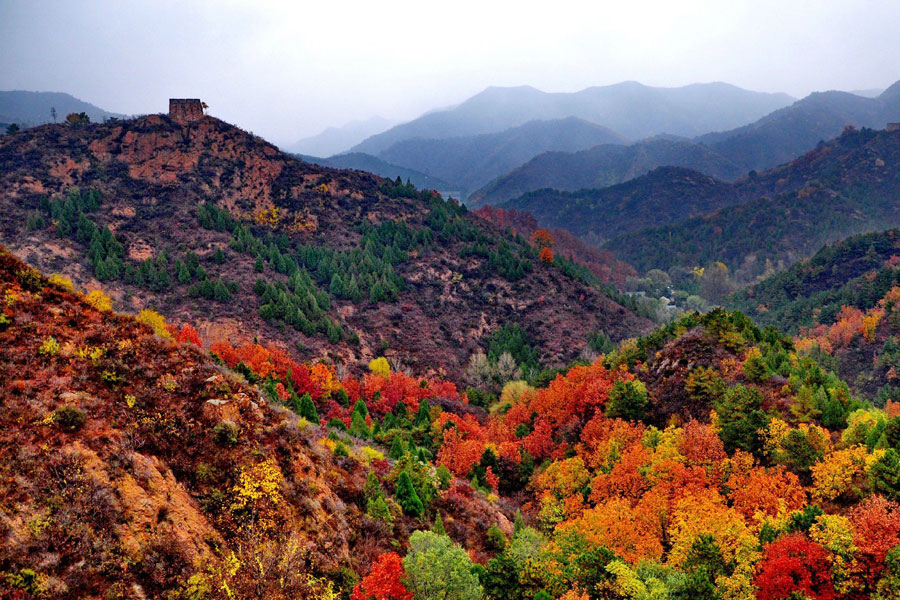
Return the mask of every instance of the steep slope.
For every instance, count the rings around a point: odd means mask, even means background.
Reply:
[[[371,136],[383,132],[397,123],[379,116],[375,116],[361,121],[353,121],[340,127],[329,127],[317,135],[304,138],[282,149],[292,153],[328,157],[344,152]]]
[[[658,167],[671,166],[691,169],[720,180],[731,180],[746,174],[745,170],[702,145],[683,140],[657,139],[637,143],[629,146],[615,145],[602,145],[578,152],[548,152],[537,156],[514,170],[499,177],[473,193],[466,201],[468,206],[475,208],[485,205],[497,205],[534,191],[548,188],[560,191],[573,191],[607,187],[641,176]]]
[[[278,394],[269,395],[218,365],[201,349],[162,338],[132,318],[101,311],[62,284],[51,283],[0,247],[0,453],[2,512],[0,516],[0,593],[3,598],[81,598],[256,597],[270,599],[319,597],[333,586],[344,595],[377,554],[402,547],[413,530],[429,526],[430,519],[406,516],[391,498],[392,514],[375,518],[367,513],[366,501],[396,488],[397,472],[422,472],[407,460],[391,461],[363,441],[324,427],[296,416],[278,401],[295,402],[306,385],[322,409],[341,395],[333,372],[318,364],[311,372],[326,377],[310,387],[310,368],[278,358],[247,359],[242,372],[255,378],[245,365],[265,365]],[[441,486],[432,471],[423,481],[433,493],[427,504],[456,524],[454,537],[475,553],[487,523],[511,529],[508,518],[463,481]],[[382,418],[370,389],[365,395],[372,408],[371,418]]]
[[[540,224],[549,227],[565,228],[577,236],[599,245],[617,235],[654,225],[661,225],[680,221],[737,202],[739,197],[730,185],[693,170],[674,167],[660,167],[647,174],[623,183],[606,188],[573,192],[562,192],[548,189],[531,192],[500,205],[504,208],[527,211],[534,215]]]
[[[57,120],[62,123],[69,113],[86,113],[92,121],[99,122],[111,118],[126,118],[123,114],[112,113],[80,100],[66,93],[17,91],[0,91],[0,122],[15,123],[22,127],[27,127],[52,122],[51,108],[55,108],[57,113]]]
[[[382,354],[419,372],[438,371],[457,376],[474,350],[502,323],[517,320],[548,364],[574,359],[594,329],[621,340],[649,324],[558,268],[538,261],[536,250],[453,204],[362,172],[332,170],[296,160],[260,139],[209,116],[183,127],[165,116],[153,115],[132,121],[83,127],[45,126],[2,138],[0,145],[0,235],[13,251],[44,270],[63,272],[83,287],[103,287],[128,311],[151,306],[172,319],[194,321],[207,341],[226,338],[270,340],[304,358],[329,357],[357,371],[365,361]]]
[[[756,274],[761,274],[766,263],[787,265],[812,254],[824,245],[847,236],[900,225],[900,209],[896,202],[900,187],[900,131],[847,130],[844,134],[789,163],[733,184],[725,190],[749,201],[672,225],[627,233],[607,242],[606,247],[641,271],[653,268],[705,265],[712,261],[722,261],[732,270],[752,263],[757,266]]]
[[[636,82],[624,82],[613,85],[589,88],[575,93],[546,93],[529,86],[510,88],[491,87],[451,109],[433,112],[368,139],[355,147],[355,151],[377,154],[398,142],[415,138],[434,139],[497,132],[538,119],[554,119],[576,117],[605,126],[631,139],[641,139],[663,133],[692,136],[712,131],[726,130],[746,124],[790,103],[792,99],[784,94],[770,94],[747,91],[724,83],[695,84],[677,88],[659,88],[646,86]]]
[[[450,137],[442,139],[414,139],[397,142],[380,153],[379,157],[391,163],[417,170],[450,182],[455,189],[472,190],[543,152],[552,150],[563,151],[580,150],[600,144],[624,143],[624,139],[613,131],[581,119],[572,117],[556,120],[531,122],[496,133],[464,137]]]
[[[874,308],[883,297],[900,279],[900,270],[896,269],[900,252],[900,230],[890,230],[853,236],[822,248],[810,258],[799,262],[782,272],[774,274],[735,294],[728,300],[727,305],[740,310],[762,325],[774,325],[794,335],[804,328],[833,324],[840,310],[846,306],[864,311]]]
[[[705,135],[696,140],[722,156],[748,169],[765,169],[790,160],[813,147],[820,141],[834,138],[848,125],[881,129],[889,122],[900,122],[900,81],[873,99],[844,92],[832,91],[812,94],[790,106],[778,110],[754,123],[730,131]]]
[[[629,276],[637,276],[636,272],[631,266],[616,259],[612,252],[589,245],[565,229],[551,228],[547,232],[551,235],[553,253],[562,256],[587,267],[600,282],[613,285],[620,290]],[[529,238],[537,231],[541,229],[536,218],[528,212],[486,206],[474,211],[477,215],[503,228],[511,228],[522,237]]]
[[[896,309],[900,293],[900,229],[853,236],[823,248],[813,256],[736,293],[727,301],[727,305],[742,310],[762,325],[774,325],[798,337],[798,345],[816,350],[833,362],[834,368],[849,383],[855,393],[874,400],[881,405],[888,399],[899,400],[900,394],[896,373],[900,365],[900,316]]]
[[[315,156],[299,155],[302,160],[315,164],[336,169],[354,169],[371,173],[393,180],[400,176],[402,181],[409,181],[416,187],[422,189],[431,189],[440,191],[451,190],[452,186],[447,182],[415,170],[391,164],[379,158],[368,154],[351,152],[353,153],[340,154],[326,158],[320,158]]]

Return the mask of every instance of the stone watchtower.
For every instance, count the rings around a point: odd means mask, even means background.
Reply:
[[[169,99],[169,117],[178,123],[184,125],[198,120],[203,117],[203,105],[199,99]]]

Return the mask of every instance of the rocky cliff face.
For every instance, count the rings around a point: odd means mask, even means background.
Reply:
[[[417,372],[436,371],[458,376],[472,352],[485,343],[484,337],[504,322],[516,321],[524,328],[549,364],[575,358],[591,332],[601,329],[616,340],[646,330],[650,324],[595,290],[538,261],[527,248],[491,224],[456,208],[452,231],[442,233],[435,215],[450,206],[421,193],[391,193],[383,179],[362,172],[334,170],[297,161],[259,138],[209,116],[183,126],[160,114],[138,119],[76,128],[52,124],[0,139],[0,240],[28,262],[46,271],[63,272],[84,288],[102,287],[127,311],[151,306],[174,321],[190,320],[212,341],[219,338],[248,339],[255,337],[281,345],[302,359],[323,358],[344,363],[352,369],[380,353]],[[231,231],[200,228],[196,210],[201,201],[219,207],[266,244],[278,242],[288,256],[302,246],[345,252],[360,248],[362,228],[401,221],[415,233],[429,229],[430,243],[413,248],[392,266],[405,285],[396,301],[349,300],[333,294],[325,314],[345,332],[341,340],[330,340],[320,332],[310,334],[258,316],[262,300],[252,291],[257,276],[275,282],[288,280],[267,261],[264,273],[255,272],[255,256],[230,249]],[[90,243],[60,234],[49,215],[42,212],[41,198],[67,193],[75,187],[100,190],[103,206],[89,217],[100,227],[108,227],[125,250],[125,266],[166,254],[172,281],[170,286],[138,286],[120,277],[98,281],[86,258]],[[175,264],[192,252],[211,278],[235,283],[228,303],[188,295],[190,284],[178,282]],[[466,253],[473,243],[458,231],[485,241],[489,252],[508,244],[528,269],[521,278],[503,277],[487,255]],[[328,281],[316,284],[327,297]],[[44,215],[41,227],[28,223]],[[214,261],[219,251],[225,256],[224,264]]]

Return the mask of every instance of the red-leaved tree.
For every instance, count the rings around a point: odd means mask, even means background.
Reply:
[[[353,590],[351,600],[413,600],[413,595],[407,590],[402,581],[405,575],[401,559],[398,554],[392,552],[383,554],[376,560],[369,574]]]
[[[783,537],[768,545],[762,562],[758,565],[755,583],[759,589],[757,600],[777,600],[789,597],[795,592],[800,592],[811,600],[834,600],[836,596],[831,576],[831,564],[826,550],[800,533],[795,533]]]

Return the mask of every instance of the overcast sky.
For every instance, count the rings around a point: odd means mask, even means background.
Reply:
[[[885,88],[900,77],[900,0],[636,0],[468,1],[317,0],[313,2],[145,0],[109,1],[0,0],[0,88],[66,92],[111,111],[134,114],[165,111],[168,97],[200,97],[210,105],[210,113],[280,143],[288,143],[331,126],[376,115],[408,121],[427,110],[457,103],[491,85],[531,85],[546,91],[571,91],[630,80],[663,87],[720,80],[758,91],[784,91],[798,98],[816,90]]]

